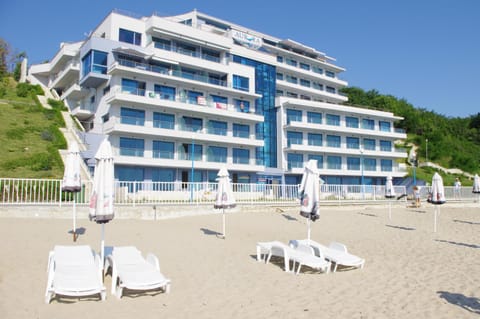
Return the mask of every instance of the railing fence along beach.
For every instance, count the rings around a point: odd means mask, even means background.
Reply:
[[[197,183],[171,182],[155,182],[115,181],[115,205],[122,205],[187,205],[214,204],[217,188],[217,183],[201,182]],[[92,187],[91,182],[83,183],[81,192],[75,193],[62,192],[62,179],[38,179],[0,178],[0,205],[22,205],[26,204],[60,206],[64,203],[71,203],[75,197],[77,205],[88,205]],[[255,205],[270,204],[290,206],[298,204],[298,185],[238,183],[233,183],[232,186],[237,205]],[[340,205],[355,202],[364,202],[368,203],[385,201],[385,185],[334,185],[322,184],[321,188],[320,201]],[[447,200],[462,201],[478,201],[478,194],[473,194],[470,187],[462,187],[458,197],[454,192],[454,188],[446,186],[445,191]],[[394,186],[396,195],[399,196],[406,193],[405,186]],[[429,189],[428,187],[422,187],[421,192],[422,198],[426,199]],[[406,196],[401,199],[406,202]]]

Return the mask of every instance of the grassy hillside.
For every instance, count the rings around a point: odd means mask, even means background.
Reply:
[[[2,151],[0,155],[0,177],[31,178],[62,178],[64,169],[62,160],[57,149],[66,149],[66,142],[58,127],[66,127],[60,111],[61,106],[52,101],[53,109],[49,110],[42,107],[35,94],[39,93],[38,87],[25,84],[18,84],[9,78],[4,78],[0,84],[0,141]]]

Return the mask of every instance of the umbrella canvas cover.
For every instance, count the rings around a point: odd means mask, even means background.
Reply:
[[[394,186],[393,188],[392,176],[388,175],[386,179],[385,192],[385,196],[388,200],[389,198],[389,219],[391,219],[391,199],[394,198],[395,198],[396,194],[395,193]]]
[[[80,163],[80,155],[79,148],[77,142],[73,141],[70,144],[66,158],[65,169],[62,184],[62,191],[70,193],[75,193],[81,191]],[[72,211],[73,221],[73,227],[72,231],[73,235],[73,240],[76,241],[76,197],[77,196],[73,195],[73,207]]]
[[[223,209],[222,220],[223,218],[223,237],[226,238],[225,229],[225,209],[232,208],[236,207],[236,202],[234,197],[231,183],[229,178],[229,174],[226,168],[222,167],[219,171],[217,175],[218,187],[215,201],[214,208],[219,209]]]
[[[299,187],[300,209],[300,215],[307,218],[307,237],[310,241],[310,221],[315,221],[320,217],[319,212],[319,202],[320,180],[319,173],[317,167],[317,160],[309,160],[306,165],[303,173],[301,182]]]
[[[475,174],[473,181],[473,186],[472,193],[478,193],[476,194],[480,193],[480,176],[479,178],[478,174]]]
[[[431,192],[427,201],[435,205],[434,216],[434,232],[436,232],[437,228],[437,214],[439,210],[438,205],[444,204],[446,202],[443,181],[442,177],[437,173],[435,173],[432,178],[432,185]]]

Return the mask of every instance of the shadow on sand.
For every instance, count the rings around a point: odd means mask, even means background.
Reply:
[[[470,244],[458,242],[451,241],[445,240],[441,240],[437,239],[434,241],[456,245],[463,246],[471,248],[475,248],[476,249],[480,248],[480,246],[474,244]]]
[[[436,292],[440,295],[438,296],[451,304],[458,306],[466,310],[476,314],[480,314],[480,303],[478,298],[474,297],[468,297],[462,294],[443,291],[438,291]]]
[[[388,224],[385,226],[389,227],[402,230],[411,231],[415,230],[415,228],[407,227],[400,226],[390,225]]]

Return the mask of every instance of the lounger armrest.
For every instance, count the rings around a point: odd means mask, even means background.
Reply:
[[[102,276],[103,268],[102,261],[100,259],[101,257],[97,254],[95,254],[95,267],[97,270],[98,277],[103,283]]]
[[[329,246],[330,249],[334,249],[345,253],[348,253],[347,246],[341,243],[335,242],[331,242]]]
[[[49,253],[47,265],[47,273],[51,272],[50,271],[50,268],[55,266],[53,264],[54,260],[53,259],[54,255],[54,251],[50,251]]]
[[[157,271],[160,271],[159,261],[157,257],[152,253],[148,253],[146,257],[146,261],[154,266]]]

